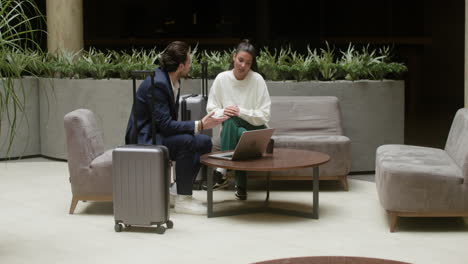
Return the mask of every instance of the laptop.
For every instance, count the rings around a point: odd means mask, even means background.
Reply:
[[[265,152],[271,137],[275,129],[271,128],[261,129],[257,130],[247,131],[242,134],[236,147],[234,151],[209,155],[209,157],[214,158],[236,161],[241,160],[247,160],[254,159],[262,157],[263,153]]]

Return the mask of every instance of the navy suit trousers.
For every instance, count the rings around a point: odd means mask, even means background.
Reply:
[[[212,146],[211,138],[209,136],[201,134],[180,134],[162,138],[162,144],[168,148],[171,160],[176,161],[176,171],[177,193],[184,195],[191,195],[192,193],[193,183],[197,175],[201,165],[200,162],[200,156],[207,153],[211,152]]]

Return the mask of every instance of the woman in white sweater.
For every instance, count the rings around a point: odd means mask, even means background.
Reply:
[[[270,108],[271,102],[267,87],[263,77],[259,74],[256,59],[256,51],[252,44],[247,40],[243,40],[238,46],[233,56],[233,61],[231,64],[231,70],[223,72],[217,75],[211,87],[208,99],[207,108],[208,113],[214,112],[216,117],[229,116],[228,120],[224,121],[221,133],[221,150],[231,150],[235,148],[243,131],[265,128],[270,118]],[[245,171],[235,171],[236,198],[243,200],[247,199],[247,179]],[[217,183],[216,187],[220,188],[228,184],[225,178]],[[225,171],[218,169],[214,174],[225,174]]]

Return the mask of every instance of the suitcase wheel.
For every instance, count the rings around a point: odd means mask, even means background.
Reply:
[[[121,232],[123,228],[123,225],[119,223],[116,223],[114,227],[115,232]]]
[[[166,225],[168,229],[172,229],[174,224],[173,223],[171,220],[168,220],[166,223]]]
[[[156,227],[156,233],[159,234],[164,234],[166,230],[167,229],[163,226],[159,225]]]

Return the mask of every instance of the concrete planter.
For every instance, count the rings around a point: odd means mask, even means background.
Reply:
[[[104,133],[104,140],[106,149],[115,147],[124,144],[125,131],[130,113],[132,101],[132,80],[126,80],[116,79],[104,80],[82,79],[53,79],[39,78],[40,96],[40,117],[41,121],[40,126],[41,154],[50,157],[62,159],[66,159],[67,155],[66,151],[63,118],[65,114],[79,108],[87,108],[94,112],[97,116],[98,122]],[[192,93],[192,86],[198,92],[201,86],[201,80],[187,80],[181,85],[183,86],[182,93]],[[137,81],[137,87],[142,82]]]
[[[271,96],[337,96],[340,100],[343,117],[345,135],[352,140],[352,171],[372,171],[375,167],[375,151],[377,147],[383,144],[404,142],[404,81],[398,81],[386,80],[378,81],[295,82],[291,81],[281,82],[266,82]],[[131,81],[115,79],[107,80],[86,80],[50,79],[41,78],[37,81],[39,88],[39,101],[36,112],[32,111],[30,119],[39,113],[39,128],[34,136],[40,135],[40,150],[35,153],[55,158],[66,159],[66,150],[63,123],[63,118],[66,113],[78,108],[87,108],[95,112],[103,130],[106,148],[112,148],[124,143],[124,135],[132,102]],[[201,80],[185,80],[182,84],[182,94],[191,93],[200,93]],[[37,150],[36,145],[30,149]]]
[[[67,155],[66,149],[63,119],[65,114],[79,108],[85,108],[89,109],[95,113],[104,135],[104,140],[106,149],[115,147],[124,144],[124,137],[132,100],[132,82],[128,80],[113,79],[107,80],[77,79],[78,80],[60,79],[53,79],[39,78],[40,96],[40,116],[41,154],[50,157],[62,159],[66,159]]]
[[[38,78],[25,78],[14,81],[14,88],[19,99],[24,105],[24,111],[19,110],[16,115],[16,132],[11,151],[7,153],[9,141],[9,131],[10,124],[8,120],[7,111],[3,111],[0,126],[1,130],[0,137],[0,158],[36,155],[40,154],[39,114]],[[13,107],[8,104],[8,110],[10,119],[13,118]],[[0,83],[0,93],[4,92],[1,81]]]

